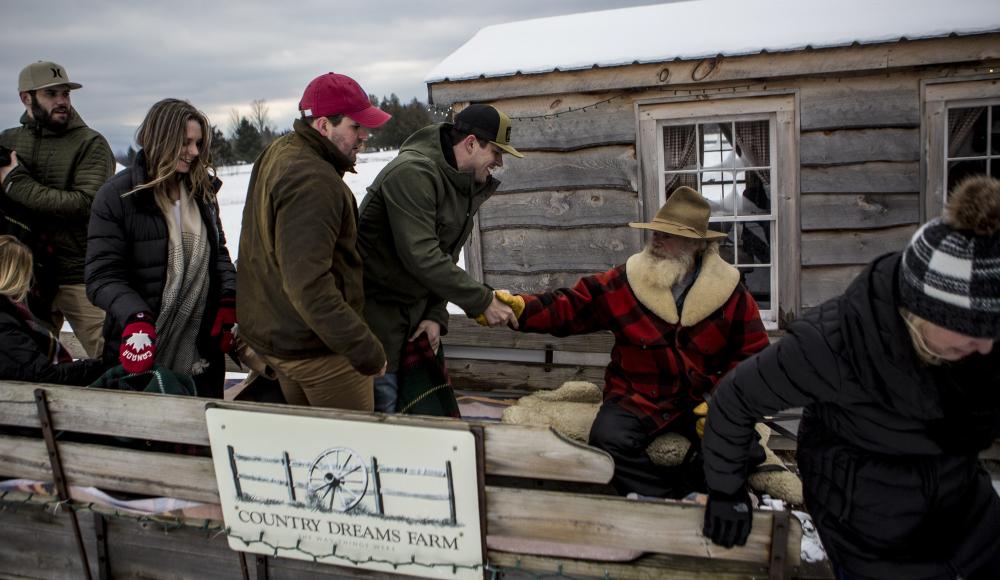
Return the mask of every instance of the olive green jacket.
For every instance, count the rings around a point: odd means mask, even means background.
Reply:
[[[243,215],[237,272],[237,315],[240,336],[257,352],[283,358],[304,359],[332,354],[344,355],[355,369],[364,374],[376,374],[387,360],[380,343],[362,318],[364,302],[361,258],[357,248],[357,207],[354,195],[342,178],[345,171],[353,169],[353,163],[326,139],[300,119],[295,121],[293,132],[276,140],[258,157],[250,181]]]
[[[16,215],[31,230],[35,239],[43,235],[53,248],[58,284],[83,284],[87,234],[91,205],[97,191],[114,173],[115,161],[109,145],[102,135],[88,127],[74,109],[65,131],[54,132],[37,124],[25,112],[20,119],[21,126],[9,129],[0,134],[0,144],[17,152],[18,166],[4,179],[0,213]]]
[[[383,169],[370,187],[361,207],[359,245],[363,259],[366,302],[365,315],[369,325],[384,345],[389,361],[388,372],[395,372],[406,341],[422,319],[437,321],[442,327],[442,334],[447,332],[447,301],[456,304],[473,318],[485,311],[492,299],[492,289],[472,278],[456,264],[461,250],[472,230],[474,216],[483,202],[498,188],[500,182],[490,177],[486,184],[476,184],[472,172],[457,170],[448,163],[442,148],[442,132],[450,129],[449,123],[428,126],[412,134],[403,145],[398,156]]]

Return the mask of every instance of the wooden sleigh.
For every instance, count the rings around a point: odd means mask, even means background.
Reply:
[[[210,444],[204,413],[210,407],[366,422],[448,428],[457,422],[446,419],[389,416],[255,403],[233,402],[11,382],[0,384],[0,476],[55,482],[57,497],[7,492],[0,499],[0,576],[71,578],[89,577],[246,578],[377,577],[386,575],[357,568],[232,552],[220,518],[135,517],[101,505],[64,501],[72,486],[93,486],[101,489],[218,504],[219,496],[212,458],[135,447],[115,438],[199,446]],[[610,481],[613,465],[609,455],[566,439],[551,429],[484,422],[470,422],[482,434],[485,526],[488,537],[569,544],[573,557],[487,549],[484,571],[486,577],[706,578],[729,577],[830,577],[828,566],[803,563],[800,558],[801,525],[786,512],[756,511],[753,530],[746,545],[728,550],[714,545],[700,534],[704,509],[692,504],[635,501],[594,493]],[[504,395],[560,386],[566,380],[600,380],[612,338],[604,333],[563,339],[482,328],[456,317],[445,340],[450,376],[457,387]],[[583,559],[588,547],[643,553],[629,562]],[[75,442],[44,436],[61,431],[106,436],[102,444]],[[772,448],[793,448],[793,440],[772,441]],[[997,445],[983,457],[1000,456]]]
[[[806,567],[799,561],[800,525],[784,512],[756,512],[753,532],[745,546],[731,549],[717,548],[700,534],[703,512],[699,506],[659,502],[642,502],[575,491],[572,486],[609,482],[613,462],[603,452],[568,441],[549,429],[480,422],[484,445],[485,515],[487,534],[645,552],[635,561],[615,563],[529,555],[488,550],[485,572],[552,573],[575,576],[640,578],[663,577],[823,576],[825,571]],[[0,382],[0,425],[23,432],[0,436],[0,475],[53,482],[63,495],[71,485],[213,503],[220,502],[212,458],[133,448],[114,438],[103,444],[76,442],[50,437],[60,431],[200,446],[209,444],[204,412],[210,407],[393,424],[447,427],[453,420],[380,415],[11,382]],[[84,578],[84,554],[91,577],[307,578],[312,577],[371,577],[373,572],[283,558],[259,557],[249,566],[229,548],[220,521],[120,517],[110,509],[18,493],[5,493],[0,514],[0,569],[3,575],[49,578]],[[564,490],[554,491],[538,489],[536,481],[565,482]]]

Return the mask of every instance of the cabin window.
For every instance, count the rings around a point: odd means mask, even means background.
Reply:
[[[947,110],[947,136],[945,154],[945,201],[950,190],[966,176],[987,174],[1000,179],[1000,100],[989,103],[976,106],[950,106]]]
[[[709,94],[637,101],[638,149],[643,217],[649,220],[677,187],[687,185],[701,192],[711,206],[710,227],[729,235],[720,243],[720,255],[740,270],[744,283],[756,299],[766,326],[771,329],[781,326],[798,314],[800,299],[800,235],[798,203],[798,120],[795,96],[784,91],[749,97],[720,96]]]
[[[702,193],[711,207],[710,228],[729,234],[720,244],[720,255],[740,270],[744,282],[762,310],[774,316],[775,276],[776,219],[772,198],[772,184],[774,180],[772,125],[766,116],[762,118],[747,117],[706,122],[663,121],[660,133],[662,145],[662,186],[659,191],[661,205],[678,187],[688,186]]]
[[[922,132],[926,154],[921,157],[924,179],[923,185],[922,222],[941,215],[949,191],[965,177],[979,173],[1000,178],[1000,76],[972,79],[950,78],[924,81],[922,86],[923,96]]]

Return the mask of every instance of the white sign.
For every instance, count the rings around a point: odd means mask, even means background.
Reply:
[[[211,408],[206,415],[222,507],[231,549],[432,578],[480,579],[484,578],[475,436],[468,431],[286,415]]]

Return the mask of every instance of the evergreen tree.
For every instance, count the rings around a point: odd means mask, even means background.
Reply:
[[[430,107],[414,98],[407,104],[403,105],[397,95],[393,94],[378,101],[374,95],[370,96],[371,101],[393,117],[385,125],[372,131],[372,135],[367,144],[368,148],[378,150],[399,148],[408,137],[418,130],[430,124],[448,120],[450,114],[445,110]]]
[[[131,146],[129,146],[128,150],[124,152],[120,151],[114,156],[117,162],[126,167],[131,167],[134,163],[137,153],[137,151]]]
[[[211,125],[212,134],[211,155],[213,162],[216,166],[231,165],[237,161],[234,157],[232,145],[219,128]]]
[[[238,124],[235,127],[232,136],[231,143],[234,160],[238,162],[252,163],[263,149],[265,145],[261,134],[246,116],[240,116]]]

